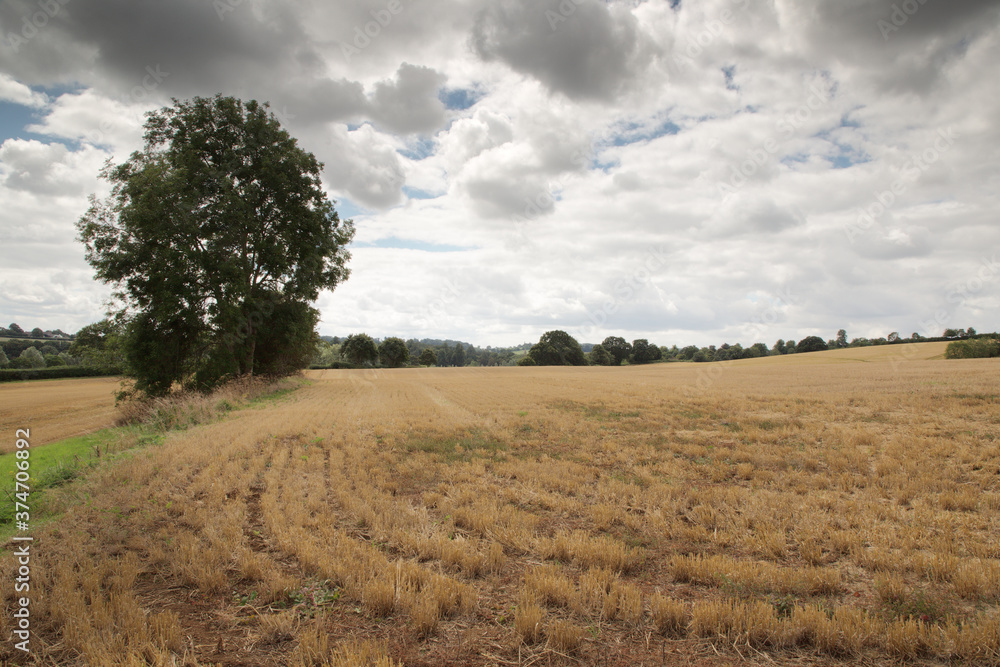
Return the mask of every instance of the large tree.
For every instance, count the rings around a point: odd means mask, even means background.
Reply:
[[[145,146],[120,165],[107,164],[100,174],[113,185],[110,197],[102,202],[92,196],[90,208],[77,224],[89,261],[100,279],[115,286],[129,316],[124,348],[138,388],[150,394],[165,394],[175,381],[189,380],[206,389],[228,376],[286,372],[308,361],[315,349],[317,312],[310,304],[322,289],[332,289],[348,277],[346,246],[355,233],[352,221],[341,221],[321,183],[322,164],[296,144],[265,104],[218,96],[184,101],[150,114],[145,125]]]
[[[410,354],[405,342],[401,339],[397,337],[389,337],[382,341],[378,348],[379,357],[383,365],[392,368],[397,368],[405,363],[409,360]]]
[[[654,361],[658,361],[663,357],[659,347],[649,344],[648,339],[637,339],[633,341],[631,348],[632,350],[631,363],[638,364],[646,364]]]
[[[827,350],[829,345],[818,336],[808,336],[800,341],[795,347],[795,353],[802,353]]]
[[[537,366],[563,365],[584,366],[588,363],[579,342],[567,333],[560,330],[555,330],[544,333],[538,342],[530,349],[528,355]]]
[[[364,333],[349,335],[341,347],[341,353],[348,362],[355,365],[374,364],[378,358],[379,351],[377,345],[371,337]]]
[[[632,347],[623,337],[608,336],[601,344],[608,352],[612,356],[614,365],[619,365],[625,360],[629,359],[632,353]]]

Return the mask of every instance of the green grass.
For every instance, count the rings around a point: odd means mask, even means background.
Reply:
[[[46,509],[46,491],[69,483],[101,465],[111,463],[149,444],[161,444],[165,432],[180,430],[222,419],[232,412],[251,407],[260,407],[279,400],[285,400],[303,384],[297,383],[292,386],[279,389],[245,402],[222,399],[215,404],[215,409],[207,419],[198,419],[182,406],[170,409],[167,417],[154,415],[146,423],[107,429],[29,449],[29,512],[31,526],[57,516]],[[0,494],[0,543],[7,541],[15,532],[15,475],[18,470],[16,452],[0,455],[0,482],[4,491]]]
[[[465,436],[453,438],[418,438],[408,441],[404,446],[407,452],[420,452],[439,455],[449,462],[458,461],[466,461],[487,456],[495,456],[500,452],[507,451],[507,444],[489,439],[476,430]]]
[[[94,468],[102,462],[117,459],[124,451],[159,441],[159,436],[142,427],[107,428],[97,432],[60,441],[41,447],[29,449],[29,492],[28,503],[32,525],[49,517],[45,510],[45,491],[66,484]],[[16,507],[14,500],[16,465],[16,452],[0,455],[0,476],[4,491],[0,500],[0,541],[4,541],[15,532],[14,520]]]

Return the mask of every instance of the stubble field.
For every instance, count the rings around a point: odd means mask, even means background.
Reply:
[[[117,415],[114,405],[114,394],[120,384],[116,378],[95,378],[12,382],[0,383],[0,433],[11,434],[18,428],[23,428],[29,419],[35,424],[33,444],[42,445],[114,425]],[[0,455],[14,451],[14,438],[0,439]]]
[[[35,532],[32,590],[33,659],[50,664],[214,664],[597,665],[929,663],[1000,664],[1000,364],[997,360],[942,361],[943,345],[926,344],[811,354],[717,365],[674,364],[624,368],[520,368],[310,372],[303,387],[275,402],[233,413],[216,423],[180,431],[61,490],[65,513]],[[5,584],[2,636],[11,635],[14,590]],[[15,570],[9,544],[2,558],[5,573]]]

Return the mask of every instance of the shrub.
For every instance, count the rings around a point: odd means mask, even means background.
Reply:
[[[948,359],[987,358],[1000,356],[1000,339],[983,338],[950,342],[946,349],[945,356]]]

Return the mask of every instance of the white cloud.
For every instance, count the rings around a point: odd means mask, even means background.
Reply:
[[[347,3],[308,2],[268,10],[245,2],[220,19],[194,0],[155,6],[103,0],[73,10],[25,47],[29,60],[0,52],[0,98],[40,110],[44,117],[31,130],[69,143],[10,140],[0,148],[0,222],[8,239],[1,278],[15,296],[0,306],[40,321],[63,309],[70,328],[95,309],[105,288],[90,281],[71,225],[85,208],[83,194],[104,186],[92,178],[106,153],[119,161],[141,144],[141,111],[173,97],[226,93],[271,101],[303,146],[326,164],[324,180],[337,198],[373,211],[354,216],[360,244],[392,238],[469,250],[440,252],[372,247],[355,247],[351,281],[320,299],[324,333],[450,337],[488,344],[523,343],[554,327],[579,330],[599,319],[590,342],[613,333],[668,344],[742,342],[832,335],[844,325],[852,336],[919,330],[928,317],[945,308],[951,325],[991,329],[998,281],[956,304],[947,298],[1000,242],[995,216],[1000,188],[1000,124],[1000,80],[986,75],[1000,58],[999,10],[994,2],[926,3],[885,39],[877,22],[892,13],[893,0],[821,0],[815,3],[714,0],[681,3],[585,0],[563,17],[555,0],[409,2],[348,62],[341,47],[387,6],[382,0]],[[144,101],[129,96],[150,64],[170,73]],[[656,247],[666,260],[637,284],[629,286]],[[891,203],[860,228],[859,218],[896,184]],[[84,89],[49,99],[38,86],[76,82]],[[446,109],[444,91],[468,91],[470,108]],[[137,20],[161,27],[148,41],[132,38]],[[765,328],[747,326],[773,302],[778,316]],[[936,139],[950,128],[956,137],[947,150],[935,149]],[[72,266],[58,284],[48,277],[67,261]],[[938,154],[915,172],[911,163],[934,149]]]

